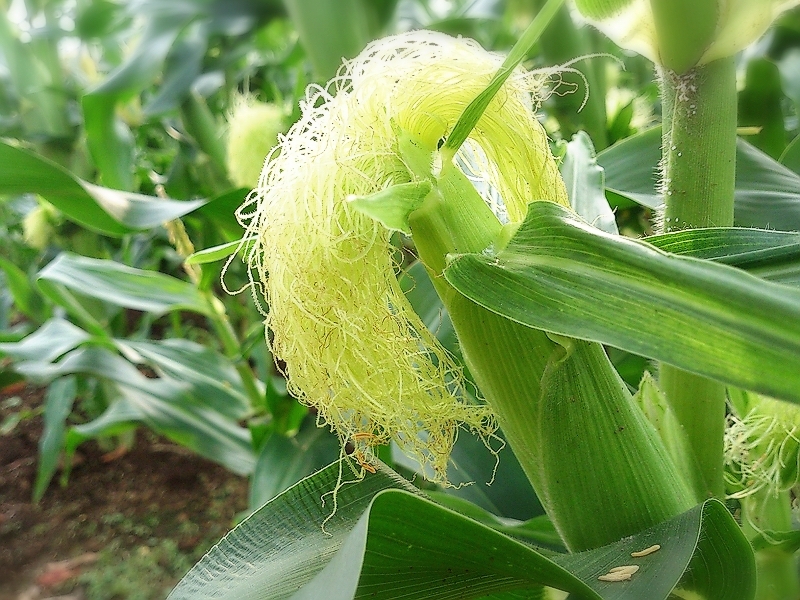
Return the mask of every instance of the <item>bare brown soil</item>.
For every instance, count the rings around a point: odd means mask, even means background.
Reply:
[[[58,485],[58,472],[39,505],[31,503],[31,492],[36,477],[38,444],[42,428],[42,416],[23,418],[7,435],[0,435],[0,600],[38,599],[67,594],[72,598],[85,598],[79,573],[101,567],[97,557],[110,548],[121,556],[145,552],[166,540],[171,540],[184,561],[191,561],[229,529],[235,516],[247,508],[247,481],[143,429],[138,431],[132,448],[126,452],[115,452],[113,447],[102,448],[95,442],[88,442],[80,447],[67,487]],[[0,424],[14,412],[40,410],[44,389],[11,386],[0,391]]]

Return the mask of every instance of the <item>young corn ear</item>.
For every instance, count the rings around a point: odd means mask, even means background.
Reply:
[[[238,186],[252,189],[256,187],[267,156],[278,143],[278,136],[286,130],[286,118],[283,109],[275,104],[260,102],[251,96],[244,95],[235,97],[232,103],[232,107],[228,120],[228,129],[226,154],[228,175],[232,183]]]
[[[400,132],[407,132],[417,143],[435,150],[470,101],[484,88],[502,61],[473,42],[424,31],[390,37],[371,44],[324,88],[311,85],[301,106],[302,115],[269,156],[258,185],[237,216],[255,241],[247,256],[256,287],[267,301],[266,322],[274,355],[283,362],[290,392],[303,402],[317,408],[320,422],[330,425],[343,442],[354,443],[356,459],[367,465],[373,447],[394,440],[420,463],[433,469],[435,479],[445,481],[448,456],[462,424],[487,440],[497,427],[490,407],[464,401],[462,371],[414,313],[398,285],[389,231],[348,204],[347,198],[369,196],[394,185],[408,183],[419,179],[400,151]],[[503,210],[516,222],[524,216],[527,199],[547,193],[567,202],[552,159],[545,161],[547,140],[532,111],[531,91],[537,80],[520,72],[509,80],[471,135],[474,169],[506,202]]]
[[[732,56],[745,48],[764,34],[772,22],[784,11],[799,4],[800,0],[698,0],[693,3],[678,3],[673,0],[576,0],[577,9],[591,22],[622,47],[636,51],[658,64],[681,73],[694,66],[708,64],[716,60]]]

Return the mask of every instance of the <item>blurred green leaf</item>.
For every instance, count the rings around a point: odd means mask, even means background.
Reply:
[[[94,38],[101,38],[108,34],[113,28],[114,24],[120,20],[123,8],[118,4],[109,0],[94,0],[91,2],[79,4],[75,22],[75,30],[80,39],[87,40]]]
[[[338,438],[325,427],[318,427],[314,418],[309,418],[298,434],[290,437],[277,433],[270,436],[262,447],[257,459],[251,480],[249,496],[249,507],[254,510],[260,507],[296,483],[334,461],[340,456],[340,446]]]
[[[189,340],[169,339],[154,341],[133,341],[116,339],[117,347],[134,362],[145,361],[160,373],[185,384],[190,387],[190,394],[203,399],[208,406],[221,414],[236,420],[240,420],[250,415],[253,409],[250,404],[242,383],[241,378],[230,360],[211,349]]]
[[[87,144],[91,152],[93,161],[100,174],[100,180],[106,187],[124,191],[131,191],[134,186],[134,164],[135,144],[133,135],[128,125],[116,115],[116,97],[112,95],[100,95],[88,93],[82,97],[82,106]]]
[[[586,132],[581,131],[575,134],[571,141],[567,143],[566,153],[561,162],[560,169],[573,210],[587,222],[608,233],[614,234],[618,233],[614,215],[605,196],[604,177],[604,169],[597,164],[595,152],[591,140]]]
[[[561,555],[522,544],[490,527],[429,501],[412,490],[383,465],[357,485],[344,485],[332,496],[342,473],[350,472],[338,462],[295,485],[249,517],[207,554],[187,575],[169,596],[170,600],[215,598],[266,599],[275,598],[349,600],[356,597],[426,599],[433,593],[442,598],[521,597],[536,598],[543,584],[574,593],[576,597],[598,600],[666,599],[686,571],[688,575],[685,585],[707,594],[707,600],[737,600],[754,594],[755,568],[751,549],[723,504],[713,500],[652,528],[603,548],[570,555]],[[615,566],[637,564],[641,569],[625,584],[597,580]],[[657,553],[637,560],[629,555],[655,544],[662,546]],[[499,594],[516,591],[508,597]]]
[[[795,173],[800,175],[800,134],[788,144],[780,158],[780,163]]]
[[[221,414],[207,398],[191,395],[191,386],[170,378],[147,378],[127,361],[103,348],[89,347],[73,351],[53,365],[34,361],[17,364],[17,370],[33,381],[48,382],[67,375],[83,375],[114,381],[119,395],[104,414],[91,422],[71,428],[67,438],[66,450],[69,455],[78,444],[89,438],[117,433],[126,428],[133,422],[140,422],[197,453],[226,467],[236,473],[244,475],[252,471],[255,460],[250,444],[250,434],[234,420]]]
[[[737,163],[735,205],[735,224],[741,227],[754,227],[789,231],[800,230],[800,177],[750,144],[740,139],[737,142]],[[661,158],[661,128],[654,128],[631,137],[597,154],[598,163],[606,170],[606,189],[650,208],[657,208],[663,204],[663,199],[657,192],[659,170],[658,165]]]
[[[192,85],[201,73],[203,60],[208,49],[208,28],[205,22],[200,21],[190,24],[181,34],[166,57],[163,70],[162,80],[157,93],[143,108],[144,113],[149,116],[160,114],[178,107],[187,96]]]
[[[759,127],[761,132],[747,138],[752,144],[776,160],[780,157],[786,146],[786,135],[782,105],[784,97],[779,70],[775,63],[765,58],[758,58],[748,61],[747,66],[745,86],[738,94],[738,126],[743,127]]]
[[[542,514],[543,510],[531,485],[510,446],[505,444],[495,457],[484,445],[483,442],[468,432],[461,431],[451,453],[448,468],[448,479],[455,487],[446,489],[445,493],[468,501],[500,517],[523,520]]]
[[[520,519],[526,519],[542,513],[542,509],[529,482],[510,447],[506,445],[501,448],[496,456],[477,438],[469,432],[462,431],[457,439],[450,458],[448,477],[454,487],[445,488],[445,493],[465,499],[499,516]],[[422,263],[418,260],[400,277],[400,285],[415,311],[443,346],[455,357],[461,356],[457,338],[449,317]],[[419,466],[392,444],[392,460],[414,472]],[[499,438],[493,446],[499,447],[505,442]]]
[[[784,54],[779,62],[779,68],[782,78],[782,82],[785,93],[792,101],[796,111],[800,106],[800,48],[791,48]]]
[[[58,459],[63,447],[65,436],[66,420],[71,412],[77,391],[76,377],[68,376],[56,380],[48,387],[45,399],[44,426],[42,434],[39,440],[39,463],[33,491],[33,502],[38,503],[46,490],[58,466]]]
[[[204,98],[195,92],[191,92],[186,97],[181,105],[181,114],[183,123],[186,130],[194,139],[199,147],[210,159],[210,166],[220,180],[224,180],[226,176],[226,149],[223,136],[222,122],[212,112]]]
[[[245,232],[235,216],[238,208],[245,202],[250,190],[243,188],[237,188],[220,194],[211,198],[190,215],[190,218],[196,218],[213,223],[219,232],[229,241],[240,240]]]
[[[253,238],[246,240],[242,240],[231,242],[196,252],[186,258],[185,264],[204,264],[218,261],[228,257],[237,252],[241,249],[245,254],[251,246]]]
[[[428,274],[424,266],[420,261],[415,261],[402,275],[399,280],[401,288],[414,310],[420,317],[426,326],[437,338],[440,343],[454,356],[460,356],[456,335],[448,314],[435,290]]]
[[[98,299],[118,306],[160,314],[176,310],[188,310],[202,314],[210,314],[211,308],[207,300],[192,284],[158,272],[137,269],[109,260],[99,260],[66,253],[62,253],[42,270],[39,275],[39,285],[47,292],[54,283],[85,296]]]
[[[550,25],[543,33],[537,45],[541,57],[546,65],[558,65],[568,63],[579,72],[564,72],[559,75],[566,89],[575,89],[574,93],[556,94],[550,97],[563,139],[569,139],[576,131],[585,130],[589,135],[596,149],[602,149],[608,146],[610,132],[612,140],[629,134],[627,124],[618,115],[607,131],[605,80],[606,57],[598,54],[601,50],[587,24],[575,22],[570,6],[566,4],[561,7]],[[509,10],[526,11],[515,18],[528,17],[530,9],[538,9],[544,5],[545,0],[535,0],[509,4]],[[578,57],[586,57],[583,61]]]
[[[18,342],[10,343],[0,343],[0,352],[19,361],[31,360],[45,362],[52,362],[60,356],[73,349],[90,339],[90,335],[84,330],[61,318],[53,318],[45,323],[38,329]]]
[[[759,532],[751,541],[752,546],[756,552],[764,550],[769,550],[783,552],[788,554],[792,554],[800,550],[800,531],[796,530],[788,531],[770,531]]]
[[[161,18],[154,18],[147,21],[140,43],[126,62],[113,72],[98,86],[84,95],[82,99],[84,123],[88,146],[105,186],[126,191],[133,189],[133,175],[134,141],[129,127],[116,114],[116,102],[132,97],[144,89],[159,72],[169,51],[187,20],[177,20],[171,15]]]
[[[149,229],[189,213],[206,204],[206,200],[182,201],[166,200],[97,186],[76,177],[59,165],[28,151],[0,141],[0,193],[5,194],[37,193],[61,211],[71,220],[94,231],[108,235],[119,236],[140,229]]]
[[[7,9],[0,12],[0,64],[4,65],[4,74],[11,84],[20,114],[20,119],[23,131],[31,137],[42,137],[54,139],[68,137],[70,132],[66,108],[66,99],[62,91],[61,72],[58,63],[51,60],[55,53],[56,39],[41,40],[41,44],[34,40],[23,43],[16,27],[12,24]]]
[[[334,3],[327,0],[282,0],[293,22],[318,79],[326,81],[334,76],[342,63],[343,59],[352,59],[378,34],[369,3],[362,0],[340,0]]]
[[[445,271],[445,277],[462,294],[488,309],[517,322],[557,334],[603,343],[671,364],[691,372],[790,401],[800,402],[800,290],[764,281],[728,266],[664,253],[645,243],[607,234],[585,224],[563,207],[547,202],[532,202],[526,219],[508,246],[497,255],[466,254],[454,258]]]
[[[29,280],[27,274],[18,267],[4,257],[0,256],[0,268],[5,274],[5,284],[10,292],[16,308],[32,320],[37,321],[41,319],[44,309],[39,295]]]

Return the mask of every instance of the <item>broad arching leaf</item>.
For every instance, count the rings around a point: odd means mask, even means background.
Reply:
[[[484,307],[514,321],[553,333],[603,343],[743,388],[800,403],[800,292],[792,287],[771,283],[729,266],[665,253],[646,243],[610,235],[588,225],[566,209],[550,202],[534,202],[513,240],[499,254],[465,254],[453,258],[444,275],[459,292]]]
[[[383,466],[357,483],[345,464],[337,462],[294,486],[245,520],[218,544],[180,581],[168,600],[237,599],[241,600],[302,599],[350,600],[356,598],[391,599],[537,598],[543,585],[559,588],[587,600],[666,599],[687,571],[693,574],[684,586],[707,594],[707,600],[741,600],[753,597],[755,581],[753,553],[725,506],[712,500],[655,527],[605,547],[570,555],[535,548],[428,500]],[[629,581],[600,581],[614,567],[639,565]],[[660,550],[638,558],[630,554],[658,544]],[[339,480],[345,483],[337,491],[335,512],[332,493]]]

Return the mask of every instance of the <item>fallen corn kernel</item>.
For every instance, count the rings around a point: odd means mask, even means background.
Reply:
[[[661,546],[659,544],[655,544],[641,551],[631,552],[631,556],[636,558],[641,557],[647,556],[660,550]]]

